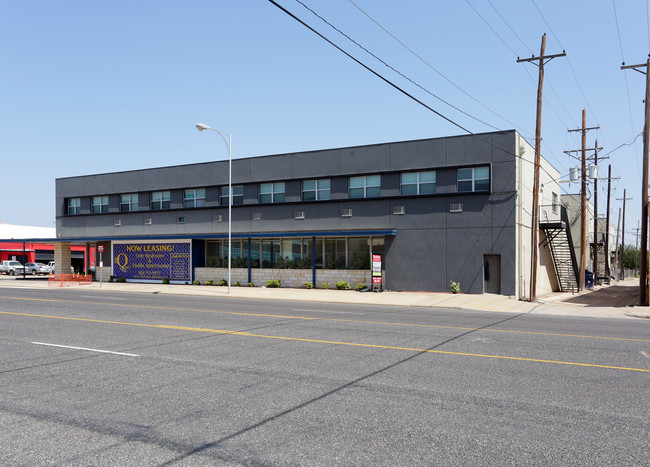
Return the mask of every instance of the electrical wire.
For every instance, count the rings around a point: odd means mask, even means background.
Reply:
[[[370,55],[385,66],[405,79],[428,94],[442,102],[457,111],[491,128],[495,130],[500,130],[500,129],[480,119],[457,107],[432,92],[404,74],[363,46],[349,36],[306,5],[300,0],[295,0],[311,13],[354,44]]]
[[[352,0],[347,0],[388,35],[423,63],[440,76],[468,97],[499,118],[518,130],[523,134],[533,135],[533,132],[524,129],[497,113],[470,94],[437,69],[393,34]]]
[[[570,70],[581,94],[587,108],[596,122],[599,127],[598,119],[593,111],[578,79],[573,67],[570,59],[567,54],[567,61]],[[540,16],[557,42],[563,50],[565,49],[561,42],[557,36],[553,31],[549,23],[539,8],[534,0],[529,0],[532,2]]]
[[[612,4],[613,8],[616,27],[622,61],[623,65],[625,62],[624,51],[621,38],[620,29],[616,7],[615,0],[612,0]],[[627,75],[627,73],[624,73],[625,82],[627,99],[628,107],[629,111],[630,123],[633,135],[635,133],[633,115],[630,97],[629,85]],[[639,155],[635,146],[635,158],[638,170],[639,177],[642,172],[639,159]]]
[[[534,161],[527,160],[518,154],[507,149],[501,147],[479,134],[474,133],[428,105],[377,72],[343,49],[278,3],[274,0],[267,0],[272,4],[289,16],[320,37],[349,58],[380,79],[404,95],[458,128],[491,146],[496,148],[521,160],[535,165]],[[550,177],[552,181],[557,181],[566,176],[566,175],[555,178],[540,164],[540,169]]]
[[[501,19],[515,36],[530,53],[533,54],[532,50],[528,47],[528,46],[514,30],[501,14],[499,11],[493,4],[490,0],[487,0],[490,5]]]

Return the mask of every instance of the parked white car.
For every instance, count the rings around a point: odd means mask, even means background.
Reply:
[[[14,260],[5,260],[0,263],[0,273],[11,275],[17,275],[22,274],[25,269],[23,265],[19,262]]]
[[[49,266],[42,263],[26,263],[25,266],[26,270],[26,274],[30,274],[35,276],[40,274],[43,275],[49,274],[51,272],[51,268]]]
[[[48,266],[50,269],[50,273],[54,274],[55,272],[55,263],[54,261],[50,261],[48,264]],[[74,269],[71,265],[70,267],[70,273],[73,274],[74,274]]]

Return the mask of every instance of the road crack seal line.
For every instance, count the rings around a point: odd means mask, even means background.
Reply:
[[[618,337],[555,333],[546,332],[524,331],[501,329],[472,328],[457,326],[449,326],[429,324],[406,323],[383,321],[378,321],[332,318],[286,315],[282,315],[263,313],[241,312],[192,308],[169,307],[131,304],[120,304],[84,301],[51,299],[26,298],[22,297],[0,297],[13,300],[40,301],[110,306],[116,307],[141,308],[155,310],[186,311],[205,313],[213,313],[238,316],[249,316],[275,318],[309,321],[339,322],[348,323],[394,326],[417,327],[439,329],[445,329],[502,333],[523,334],[546,336],[567,337],[638,342],[650,342],[650,339],[641,339]],[[541,306],[541,302],[532,310],[522,313],[527,314],[533,313],[535,309]],[[0,313],[11,314],[7,312]]]
[[[635,368],[575,362],[571,362],[532,358],[470,353],[405,347],[335,341],[279,336],[253,334],[246,332],[169,325],[136,323],[80,318],[33,314],[10,312],[0,312],[0,314],[53,319],[59,319],[84,322],[155,328],[159,329],[182,330],[193,332],[200,332],[222,334],[228,334],[237,336],[284,340],[290,341],[316,343],[380,349],[395,350],[415,352],[474,357],[541,363],[609,369],[650,373],[650,369]]]

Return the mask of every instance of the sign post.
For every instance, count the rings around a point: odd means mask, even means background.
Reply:
[[[373,254],[372,257],[372,286],[373,292],[377,287],[381,291],[383,291],[382,276],[382,260],[381,255]]]
[[[102,255],[104,249],[103,245],[98,245],[97,249],[98,249],[99,254],[100,258],[99,265],[99,273],[100,289],[102,286],[102,270],[103,266]]]

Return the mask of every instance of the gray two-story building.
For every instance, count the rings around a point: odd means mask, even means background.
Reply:
[[[310,280],[317,287],[342,280],[371,284],[371,257],[378,255],[382,263],[382,288],[400,291],[449,291],[451,281],[460,283],[462,293],[497,293],[526,298],[530,287],[533,148],[515,131],[497,132],[234,159],[232,163],[232,255],[233,281],[265,285],[267,279],[281,279],[283,286],[301,286]],[[65,267],[68,245],[82,243],[91,248],[102,247],[104,272],[130,281],[185,282],[223,279],[228,255],[228,160],[56,179],[57,267]],[[550,252],[541,246],[538,264],[538,294],[559,288]],[[555,205],[560,193],[558,172],[543,159],[541,205]]]

